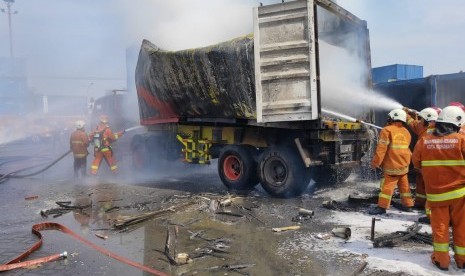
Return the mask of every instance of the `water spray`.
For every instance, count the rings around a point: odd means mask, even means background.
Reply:
[[[142,128],[144,127],[140,125],[136,125],[138,126],[134,126],[126,129],[122,132],[127,132],[135,130],[141,128]]]
[[[338,117],[342,119],[348,120],[348,121],[360,123],[365,125],[373,127],[378,129],[382,129],[382,127],[366,122],[360,120],[350,116],[340,113],[322,108],[321,111],[324,113]]]

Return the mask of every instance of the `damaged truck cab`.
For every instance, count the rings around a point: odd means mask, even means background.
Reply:
[[[218,158],[218,173],[224,185],[231,189],[242,190],[250,189],[259,183],[271,196],[282,197],[301,195],[306,189],[311,179],[317,182],[334,183],[344,181],[355,167],[359,166],[370,145],[370,130],[355,122],[345,122],[324,115],[322,108],[337,108],[329,94],[341,98],[346,96],[334,88],[334,83],[354,82],[365,90],[371,86],[371,68],[368,30],[365,22],[328,0],[298,0],[254,8],[254,34],[238,38],[212,46],[173,52],[160,49],[148,41],[143,40],[135,73],[141,123],[148,130],[146,134],[134,137],[132,148],[136,164],[142,166],[153,163],[154,158],[177,159],[181,156],[184,162],[196,164],[210,164],[210,160]],[[357,110],[357,117],[371,122],[368,110]],[[343,63],[353,60],[357,65]]]

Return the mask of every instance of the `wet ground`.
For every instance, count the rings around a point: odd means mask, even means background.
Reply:
[[[190,166],[182,164],[170,164],[161,171],[142,174],[132,171],[130,157],[120,148],[119,163],[122,172],[115,178],[102,169],[99,176],[76,180],[72,178],[72,158],[68,156],[45,173],[24,179],[11,179],[0,184],[0,263],[5,263],[30,247],[37,239],[30,231],[34,224],[49,221],[60,223],[97,245],[129,259],[172,275],[395,275],[409,275],[405,273],[391,273],[376,269],[364,269],[366,254],[349,252],[323,253],[326,245],[317,235],[330,233],[338,224],[324,219],[334,215],[333,211],[321,207],[322,202],[332,197],[327,188],[311,186],[303,196],[291,199],[272,199],[259,187],[244,196],[230,193],[225,189],[216,173],[216,165],[206,166]],[[46,256],[64,251],[68,252],[69,258],[3,274],[10,275],[146,275],[140,270],[103,255],[86,245],[59,231],[43,231],[43,246],[27,259]],[[32,145],[17,143],[8,147],[0,147],[0,173],[16,170],[27,164],[48,164],[67,149],[52,148],[46,143]],[[125,219],[169,208],[175,209],[133,225],[114,227]],[[189,263],[181,265],[170,264],[165,250],[168,232],[171,240],[169,255],[175,257],[179,253],[187,253],[190,259]],[[56,202],[67,202],[72,206],[89,206],[56,214],[50,211],[59,207]],[[298,215],[298,207],[315,211],[315,216],[296,222],[292,219]],[[300,225],[298,230],[273,232],[272,228]],[[360,180],[353,179],[334,190],[353,185]],[[345,239],[332,237],[333,244],[345,244]],[[341,190],[338,195],[344,197],[347,190]],[[369,236],[369,228],[361,230]],[[48,217],[40,216],[48,211]]]

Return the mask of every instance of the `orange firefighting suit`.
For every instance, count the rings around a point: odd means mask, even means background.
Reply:
[[[89,145],[89,139],[87,135],[83,129],[77,129],[71,134],[70,139],[70,148],[73,153],[74,161],[74,175],[76,178],[79,177],[79,171],[81,172],[81,176],[85,176],[86,174],[87,159],[88,151],[87,149]]]
[[[103,158],[104,158],[113,173],[118,173],[118,168],[112,151],[111,144],[122,136],[122,132],[113,133],[108,125],[104,123],[100,123],[97,127],[96,130],[89,135],[90,140],[94,140],[98,135],[100,137],[99,146],[94,141],[94,159],[91,166],[91,174],[96,175],[98,171],[101,162]]]
[[[425,125],[423,119],[414,119],[411,115],[407,113],[407,124],[413,133],[417,135],[418,140],[427,133],[432,133],[435,126],[435,122],[431,122]],[[430,211],[426,204],[426,197],[425,186],[422,175],[420,173],[416,173],[416,193],[415,206],[421,207],[425,207],[426,215],[429,216]]]
[[[413,207],[413,202],[407,175],[411,158],[411,152],[409,148],[409,145],[411,141],[411,135],[401,122],[393,122],[382,129],[379,136],[378,143],[375,154],[371,163],[372,167],[377,168],[382,167],[384,176],[381,180],[380,189],[381,189],[378,200],[378,206],[385,209],[389,208],[392,196],[396,185],[399,187],[401,197],[402,205],[406,207]]]
[[[434,251],[431,257],[434,263],[438,263],[441,268],[448,268],[450,263],[449,250],[449,225],[452,224],[455,256],[455,260],[458,267],[465,268],[465,136],[457,133],[453,133],[445,136],[437,136],[428,134],[421,138],[415,147],[413,155],[413,163],[416,169],[421,169],[425,183],[427,201],[431,211],[430,219],[433,236],[433,245]]]

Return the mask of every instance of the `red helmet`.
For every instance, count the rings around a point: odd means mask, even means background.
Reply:
[[[450,101],[449,106],[455,106],[459,107],[463,110],[465,111],[465,106],[460,102],[451,102]]]

